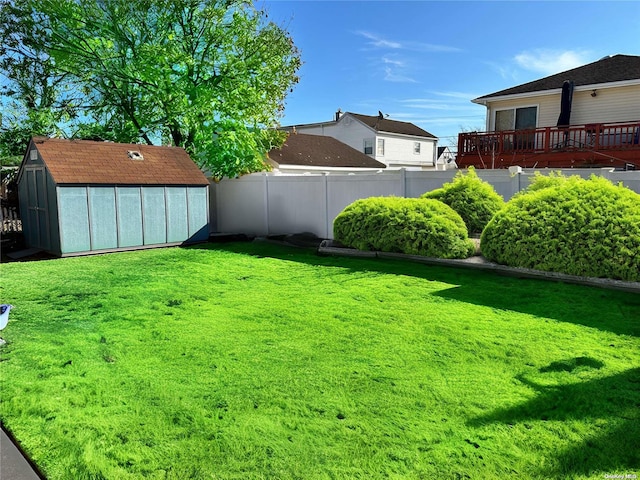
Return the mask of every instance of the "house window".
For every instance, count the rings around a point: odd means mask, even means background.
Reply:
[[[421,146],[420,142],[414,142],[414,154],[420,155]]]
[[[384,155],[384,139],[378,139],[377,142],[377,155],[385,156]]]
[[[373,139],[364,139],[364,153],[368,155],[372,155],[373,153]]]
[[[535,133],[529,131],[536,128],[537,124],[537,106],[527,107],[503,110],[497,110],[495,113],[495,131],[525,130],[526,132],[506,136],[503,140],[503,149],[508,150],[512,149],[519,150],[530,150],[535,148]]]
[[[536,128],[537,120],[537,106],[532,107],[527,107],[503,110],[497,110],[495,113],[495,131],[513,130],[534,129]]]

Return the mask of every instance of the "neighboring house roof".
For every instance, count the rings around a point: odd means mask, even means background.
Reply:
[[[370,116],[348,112],[344,115],[350,115],[378,132],[384,132],[401,134],[415,136],[436,138],[435,136],[423,129],[411,123],[393,120],[386,118],[381,118],[378,116]]]
[[[572,80],[576,87],[588,85],[594,85],[627,81],[640,80],[640,56],[618,55],[605,57],[595,62],[507,89],[479,97],[473,101],[479,103],[483,100],[498,97],[558,89],[562,88],[564,80]]]
[[[80,140],[74,140],[40,137],[31,139],[56,184],[89,184],[158,185],[208,185],[208,181],[202,172],[192,160],[184,149],[178,147],[156,146]],[[141,154],[141,159],[136,153]]]
[[[437,156],[438,158],[449,148],[447,147],[438,147],[437,150]]]
[[[296,165],[314,167],[339,167],[362,168],[386,168],[386,165],[373,159],[367,155],[339,141],[332,137],[306,134],[290,133],[281,148],[272,150],[267,154],[270,160],[280,165]]]
[[[347,117],[353,117],[377,132],[383,132],[401,134],[406,135],[432,138],[436,139],[437,137],[423,129],[411,123],[393,120],[386,118],[380,118],[380,116],[372,116],[348,112],[341,115],[339,120],[333,120],[329,121],[294,125],[282,127],[282,129],[290,132],[296,128],[312,127],[324,125],[335,125]]]

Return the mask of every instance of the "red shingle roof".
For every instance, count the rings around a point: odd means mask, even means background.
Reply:
[[[202,172],[192,160],[184,149],[176,147],[155,146],[79,140],[71,140],[41,137],[34,137],[32,140],[54,181],[58,184],[97,184],[148,185],[208,185],[208,181]],[[134,152],[139,152],[143,159],[133,159]]]
[[[290,134],[281,149],[272,149],[268,155],[269,159],[281,165],[295,165],[321,167],[327,167],[386,168],[386,165],[343,143],[332,137],[306,134]]]

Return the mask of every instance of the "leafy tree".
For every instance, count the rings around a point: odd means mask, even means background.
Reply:
[[[283,134],[268,129],[276,125],[283,109],[285,96],[298,80],[296,73],[300,65],[299,52],[286,31],[268,20],[265,12],[256,9],[248,2],[237,0],[177,0],[169,2],[158,0],[25,0],[30,15],[44,18],[44,34],[32,40],[46,52],[58,75],[64,75],[73,92],[83,94],[83,104],[75,103],[87,125],[76,129],[81,135],[97,136],[129,134],[134,130],[138,138],[149,144],[162,142],[184,147],[199,165],[208,168],[214,177],[233,176],[265,168],[264,157],[268,150],[284,141]]]
[[[69,115],[68,104],[60,103],[64,96],[61,92],[67,75],[56,73],[53,63],[44,50],[43,41],[45,37],[46,18],[34,13],[23,4],[10,1],[1,1],[0,6],[0,89],[2,96],[2,116],[0,120],[0,156],[3,165],[18,164],[32,135],[54,135],[60,133],[57,124],[64,121]]]

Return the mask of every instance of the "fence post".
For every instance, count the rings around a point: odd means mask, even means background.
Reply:
[[[270,235],[269,234],[269,205],[268,186],[269,180],[268,182],[268,177],[267,173],[263,173],[264,183],[264,210],[265,228],[266,236]]]
[[[509,166],[508,171],[510,176],[512,189],[516,193],[520,192],[521,188],[521,175],[523,171],[521,166]]]
[[[325,220],[325,233],[324,238],[326,239],[330,238],[329,231],[330,233],[332,229],[332,225],[330,225],[329,211],[328,178],[328,173],[323,171],[324,200]]]

